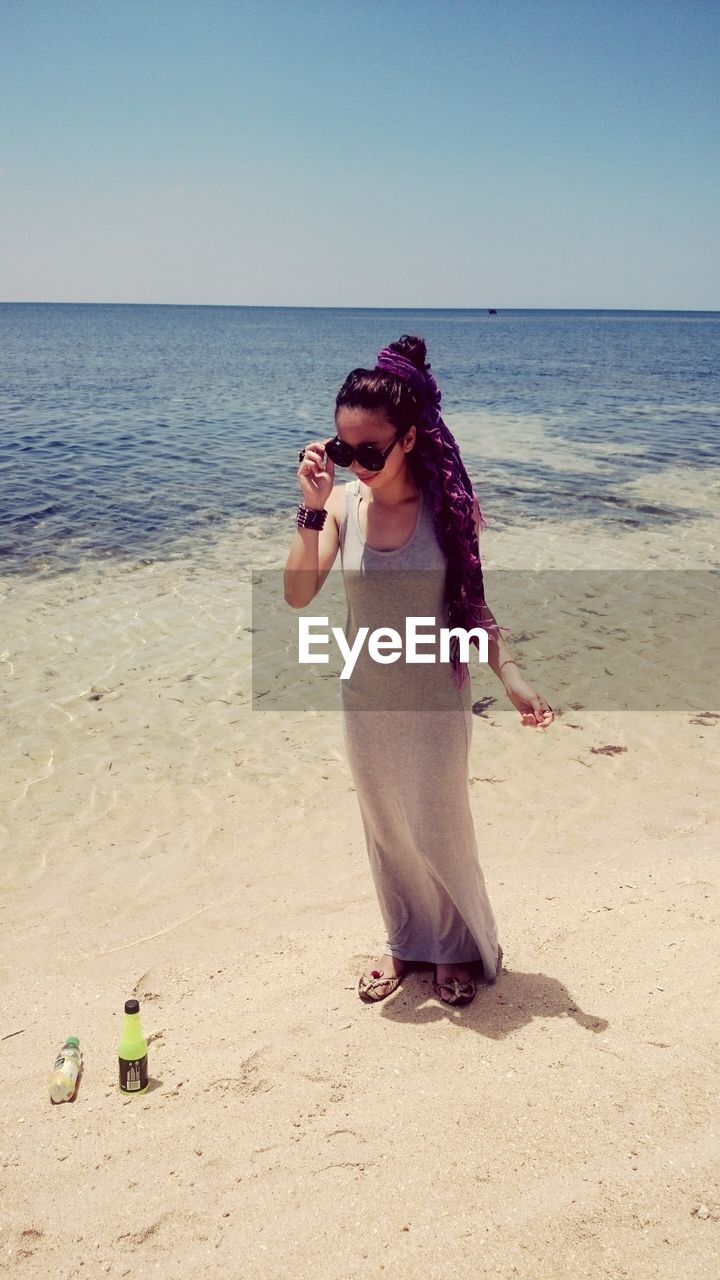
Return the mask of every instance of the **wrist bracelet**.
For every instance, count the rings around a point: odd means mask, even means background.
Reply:
[[[296,514],[296,526],[299,528],[307,528],[320,531],[324,526],[327,516],[327,510],[323,508],[319,509],[309,508],[299,503]]]
[[[515,660],[508,659],[501,663],[498,669],[498,675],[502,671],[503,667],[510,664],[514,665],[518,665]]]

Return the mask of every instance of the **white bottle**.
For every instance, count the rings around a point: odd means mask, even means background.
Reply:
[[[57,1103],[70,1100],[75,1092],[81,1061],[78,1037],[72,1036],[66,1039],[56,1059],[49,1083],[50,1097],[53,1102]]]

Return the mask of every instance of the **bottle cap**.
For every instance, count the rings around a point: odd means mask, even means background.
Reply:
[[[70,1036],[66,1038],[65,1043],[67,1045],[71,1045],[76,1048],[79,1047],[79,1038],[75,1036]]]
[[[124,1009],[126,1014],[137,1014],[139,1011],[139,1001],[136,999],[130,999],[125,1002]]]

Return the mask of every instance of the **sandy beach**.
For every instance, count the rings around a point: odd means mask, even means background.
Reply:
[[[393,997],[373,1007],[359,1002],[356,977],[384,941],[337,713],[260,711],[250,705],[249,566],[282,567],[292,526],[279,524],[267,543],[248,522],[228,534],[204,560],[97,564],[53,578],[2,578],[3,635],[0,650],[3,689],[1,1049],[3,1112],[0,1255],[6,1275],[36,1277],[157,1275],[260,1278],[403,1276],[404,1280],[480,1276],[534,1280],[665,1280],[717,1276],[720,1232],[720,1168],[717,1119],[718,874],[720,705],[673,711],[603,711],[546,684],[536,666],[526,669],[558,713],[548,733],[525,730],[490,671],[475,676],[479,697],[495,698],[474,721],[470,788],[481,860],[504,951],[504,971],[466,1010],[447,1009],[432,993],[430,967],[416,966]],[[482,533],[487,567],[706,569],[717,565],[717,479],[709,516],[663,534],[546,526],[532,544],[518,528]],[[116,1053],[124,999],[137,995],[148,1040],[151,1090],[137,1099],[118,1093]],[[52,1107],[46,1081],[59,1043],[78,1034],[85,1064],[75,1101]],[[677,656],[665,651],[669,684]]]

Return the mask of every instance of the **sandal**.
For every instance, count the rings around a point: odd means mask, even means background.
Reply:
[[[463,983],[455,976],[440,983],[433,981],[433,989],[442,1002],[449,1005],[470,1004],[476,993],[476,987],[473,978]],[[443,989],[451,992],[451,998],[447,999],[442,994]]]
[[[361,999],[370,1002],[375,1002],[384,999],[395,991],[399,986],[405,974],[384,976],[384,971],[372,969],[369,976],[365,974],[361,975],[358,985],[358,993]]]
[[[476,987],[473,978],[464,983],[455,977],[440,983],[433,981],[433,989],[435,993],[444,1003],[453,1005],[470,1003],[476,994]],[[503,950],[499,943],[496,964],[496,977],[501,973],[503,960]],[[451,998],[447,999],[442,995],[442,988],[451,992]]]

